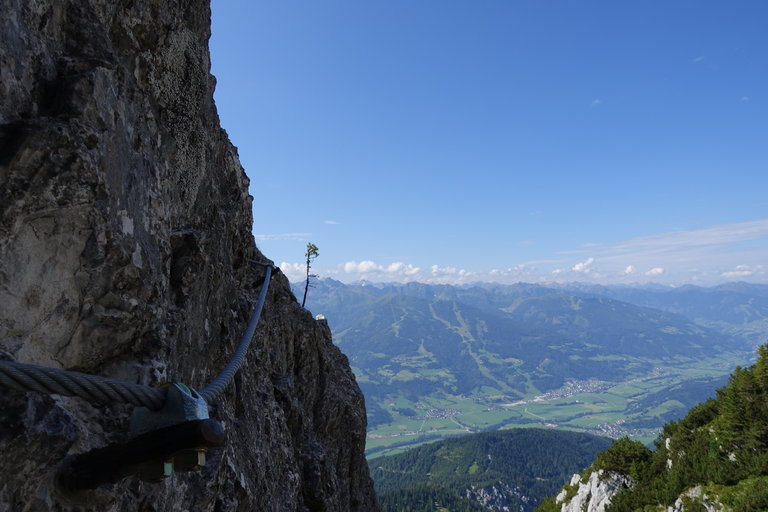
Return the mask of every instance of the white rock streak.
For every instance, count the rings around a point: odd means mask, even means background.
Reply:
[[[599,470],[590,474],[589,479],[585,482],[581,482],[581,476],[577,474],[572,477],[570,485],[578,485],[577,494],[565,503],[567,492],[565,488],[556,498],[557,503],[561,503],[561,512],[604,512],[613,497],[621,488],[633,486],[631,480],[626,476],[616,473]]]

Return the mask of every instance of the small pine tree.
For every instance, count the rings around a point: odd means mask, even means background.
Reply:
[[[607,471],[620,472],[625,474],[629,474],[639,466],[647,463],[651,456],[651,451],[640,442],[634,441],[627,437],[623,437],[614,442],[612,446],[606,451],[598,453],[595,463],[593,465],[594,469],[602,469]]]
[[[305,288],[302,303],[303,308],[305,306],[308,290],[310,286],[310,282],[311,278],[315,278],[318,276],[310,273],[311,264],[319,255],[318,247],[312,243],[307,243],[307,249],[305,254],[306,260],[306,277]]]

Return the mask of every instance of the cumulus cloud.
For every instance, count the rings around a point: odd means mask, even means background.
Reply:
[[[593,257],[589,257],[588,259],[573,266],[571,270],[577,272],[583,273],[587,273],[592,270],[588,267],[595,261]]]
[[[751,220],[691,229],[664,232],[641,236],[613,243],[596,245],[562,254],[581,254],[583,259],[590,255],[599,261],[600,272],[608,272],[614,279],[625,280],[629,275],[627,262],[632,261],[632,277],[641,281],[650,279],[670,283],[690,282],[695,276],[699,282],[716,283],[726,279],[743,277],[752,280],[767,281],[768,274],[743,274],[747,269],[734,268],[735,263],[756,266],[768,260],[768,247],[765,243],[755,244],[754,241],[768,241],[768,218]],[[567,277],[574,279],[588,277],[595,280],[597,272],[575,274],[574,270],[559,273],[558,280]],[[571,268],[561,263],[555,263],[554,268],[563,269]],[[645,273],[656,268],[664,268],[663,273]]]
[[[431,265],[431,273],[433,276],[454,275],[458,272],[457,267],[440,267],[437,265]]]
[[[402,262],[395,262],[385,266],[378,264],[370,259],[358,262],[354,261],[347,262],[343,265],[344,271],[349,274],[358,274],[370,277],[370,275],[409,276],[413,276],[419,273],[421,269],[411,264],[406,264]]]
[[[324,223],[328,225],[340,225],[341,223],[337,221],[331,220],[325,220]]]
[[[477,276],[477,272],[468,271],[464,269],[459,269],[455,267],[441,267],[438,265],[432,265],[430,268],[431,277],[427,278],[426,281],[432,283],[463,283],[471,281]]]
[[[345,274],[353,278],[381,281],[398,281],[405,282],[414,281],[430,283],[451,284],[457,284],[477,281],[479,273],[451,266],[442,267],[436,264],[424,269],[415,265],[402,262],[395,262],[384,265],[371,260],[362,261],[351,261],[344,263],[342,267]]]
[[[454,284],[468,284],[478,282],[551,282],[586,281],[598,283],[623,282],[653,282],[671,284],[691,282],[714,284],[728,280],[741,279],[752,282],[768,282],[768,218],[651,234],[611,243],[586,244],[573,251],[556,253],[553,258],[529,260],[513,266],[469,270],[453,265],[424,265],[420,267],[401,261],[379,263],[373,260],[356,260],[334,265],[331,269],[316,268],[318,274],[348,281],[364,279],[376,282],[422,282]],[[305,272],[304,263],[282,263],[281,267],[291,280],[301,281]],[[309,233],[287,233],[280,235],[263,235],[262,238],[310,237]]]
[[[348,273],[368,273],[376,270],[381,267],[374,262],[370,260],[366,260],[360,262],[352,261],[344,263],[344,271]]]
[[[517,265],[503,269],[492,269],[488,274],[495,277],[514,277],[519,278],[525,276],[533,276],[537,271],[536,267],[528,264],[517,264]]]
[[[598,282],[607,276],[603,271],[597,271],[594,267],[590,266],[594,263],[595,259],[590,257],[586,260],[578,263],[570,268],[557,268],[551,272],[552,277],[558,282],[579,281],[588,280]]]
[[[264,241],[269,240],[304,240],[313,235],[310,233],[282,233],[280,234],[255,234],[253,235],[256,240],[260,240]]]
[[[727,271],[722,273],[721,276],[727,278],[731,279],[736,278],[740,278],[750,276],[754,273],[753,270],[745,268],[739,268],[743,266],[738,266],[736,270]]]
[[[764,275],[766,272],[766,268],[762,265],[751,266],[749,265],[738,265],[732,270],[723,272],[720,276],[730,279],[741,278],[753,276],[758,275]]]
[[[390,265],[391,268],[394,264],[397,268],[393,271],[399,272],[405,275],[410,276],[415,275],[419,273],[421,269],[411,264],[405,265],[404,263],[398,262]]]
[[[298,282],[306,277],[306,268],[305,264],[299,263],[282,262],[279,267],[283,274],[292,282]]]

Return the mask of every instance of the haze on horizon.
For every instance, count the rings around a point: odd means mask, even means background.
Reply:
[[[492,0],[484,3],[394,0],[390,2],[312,1],[254,2],[213,0],[212,72],[217,78],[216,104],[252,184],[255,236],[260,249],[293,280],[302,279],[305,244],[313,241],[321,252],[312,271],[342,281],[471,283],[476,282],[562,282],[695,284],[710,285],[728,281],[768,282],[768,33],[764,30],[768,4],[760,1],[537,2]]]

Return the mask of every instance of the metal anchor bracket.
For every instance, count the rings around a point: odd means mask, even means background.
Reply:
[[[162,408],[156,411],[143,407],[136,407],[133,412],[130,427],[132,435],[139,435],[143,433],[183,422],[209,418],[208,411],[208,404],[197,391],[181,383],[173,383],[167,389],[166,398]]]
[[[145,433],[125,443],[114,444],[65,459],[57,477],[58,483],[63,490],[73,493],[84,490],[96,488],[104,484],[116,482],[132,474],[144,474],[148,480],[158,480],[165,476],[165,469],[169,463],[175,467],[177,457],[192,450],[196,451],[223,444],[225,437],[224,430],[216,420],[205,419],[186,422]]]
[[[58,484],[65,491],[72,493],[97,487],[107,483],[112,483],[136,473],[142,480],[156,482],[170,476],[174,472],[195,471],[205,465],[206,448],[223,445],[225,438],[225,433],[220,423],[209,418],[207,403],[195,390],[177,382],[168,388],[165,403],[160,410],[154,411],[141,407],[135,408],[131,422],[131,433],[135,436],[128,442],[114,444],[65,459],[57,475]]]

